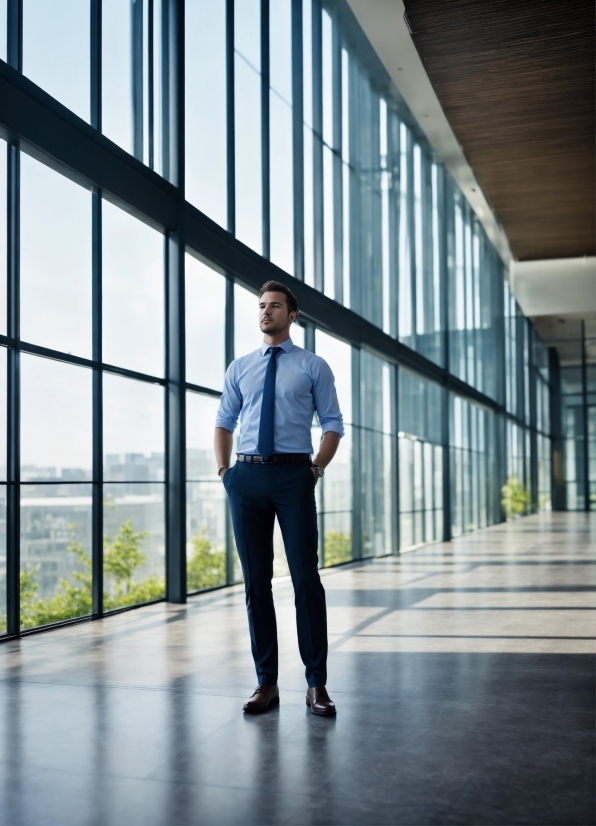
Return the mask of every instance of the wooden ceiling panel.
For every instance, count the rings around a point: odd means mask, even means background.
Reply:
[[[415,43],[447,117],[486,196],[506,231],[514,257],[521,260],[595,255],[595,121],[594,3],[578,0],[405,0],[405,7]]]

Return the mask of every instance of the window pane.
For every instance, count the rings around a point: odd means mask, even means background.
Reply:
[[[226,4],[218,0],[187,0],[185,9],[186,21],[186,46],[185,50],[186,70],[186,198],[222,226],[227,227],[226,104]]]
[[[53,480],[74,481],[91,480],[92,455],[92,372],[87,369],[23,353],[21,357],[21,480]]]
[[[26,155],[21,154],[21,238],[20,242],[21,316],[21,336],[23,340],[53,349],[89,358],[92,354],[91,325],[92,282],[91,277],[91,196],[89,192],[51,169]]]
[[[0,352],[0,480],[6,480],[7,476],[7,350],[1,347]]]
[[[21,541],[20,545],[21,567],[21,627],[29,628],[90,614],[92,609],[91,574],[92,485],[21,485]]]
[[[165,591],[165,525],[164,484],[159,484],[104,485],[104,610],[109,611],[125,606],[163,598]]]
[[[104,400],[104,477],[106,481],[139,482],[160,481],[164,479],[164,391],[161,386],[133,380],[114,375],[104,374],[103,396]]]
[[[225,524],[227,503],[224,488],[217,476],[217,469],[213,449],[213,435],[216,412],[219,404],[219,399],[188,392],[187,397],[187,478],[191,480],[187,486],[187,586],[189,592],[225,584],[226,572],[226,528]]]
[[[262,190],[261,167],[261,77],[241,56],[236,55],[235,63],[236,153],[236,237],[260,254],[262,250]]]
[[[361,468],[362,534],[362,556],[377,556],[393,552],[393,529],[392,525],[395,497],[393,473],[393,457],[395,450],[395,438],[388,432],[391,426],[392,390],[395,375],[394,368],[367,352],[360,350],[361,400]]]
[[[79,0],[23,0],[23,72],[34,82],[82,118],[88,121],[90,114],[90,81],[89,77],[90,61],[90,3]],[[3,21],[5,27],[6,16]]]
[[[148,374],[162,376],[164,371],[164,240],[161,234],[108,202],[103,201],[103,359],[105,363],[117,365]]]
[[[7,146],[4,140],[0,140],[0,333],[6,334],[7,314],[6,310],[7,292],[6,280],[7,252],[7,238],[6,234],[7,230],[7,190],[6,186],[7,160]],[[3,10],[0,2],[0,12]]]
[[[223,380],[225,369],[226,279],[203,263],[187,253],[185,259],[186,279],[186,380],[191,383],[219,390],[223,389]]]
[[[6,632],[7,626],[6,581],[6,486],[0,486],[0,634]]]
[[[168,165],[167,145],[161,140],[164,133],[161,120],[162,110],[162,84],[167,88],[169,80],[162,64],[162,0],[132,0],[127,3],[120,0],[102,0],[102,130],[105,135],[141,161],[161,173]],[[150,100],[149,91],[152,87],[154,100]],[[149,52],[151,41],[154,47],[151,56]]]
[[[293,228],[293,171],[292,81],[291,0],[278,0],[270,5],[270,190],[271,260],[287,272],[294,273]]]
[[[0,0],[0,59],[7,61],[7,0]]]
[[[271,260],[280,267],[290,274],[294,274],[293,211],[293,164],[292,141],[292,108],[272,90],[270,96],[270,181],[271,217],[270,221],[271,233]]]
[[[259,327],[258,312],[258,296],[235,283],[234,294],[234,354],[236,359],[259,348],[264,339]]]
[[[236,2],[234,8],[235,19],[234,24],[235,29],[234,33],[235,49],[240,54],[253,66],[256,71],[260,73],[260,0],[242,0],[242,2]]]
[[[298,346],[304,349],[305,347],[305,328],[296,323],[294,323],[291,328],[291,337],[294,345]]]
[[[324,563],[326,567],[350,560],[353,556],[352,535],[352,429],[349,424],[352,418],[352,350],[351,346],[316,329],[315,336],[315,352],[326,361],[334,374],[340,409],[344,418],[346,432],[341,441],[336,455],[317,486],[319,519],[324,549]],[[317,427],[313,435],[313,445],[316,452],[320,437],[320,431]]]
[[[344,342],[319,330],[316,330],[315,347],[316,351],[329,365],[334,375],[336,388],[341,412],[346,423],[352,423],[352,347]]]

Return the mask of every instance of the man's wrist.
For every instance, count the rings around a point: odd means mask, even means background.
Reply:
[[[222,476],[222,471],[227,471],[229,468],[228,464],[223,466],[221,466],[218,470],[218,476],[221,480]]]

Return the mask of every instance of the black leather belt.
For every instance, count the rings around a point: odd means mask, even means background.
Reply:
[[[268,460],[264,460],[262,456],[260,455],[237,454],[237,461],[252,464],[255,463],[283,463],[305,461],[311,461],[311,454],[289,453],[280,453],[278,454],[273,454]]]

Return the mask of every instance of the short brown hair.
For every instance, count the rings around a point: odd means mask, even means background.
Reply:
[[[292,292],[289,287],[280,282],[273,280],[268,280],[261,288],[259,292],[259,298],[261,298],[265,292],[280,292],[285,294],[289,313],[293,311],[297,313],[299,312],[298,302],[295,296]]]

